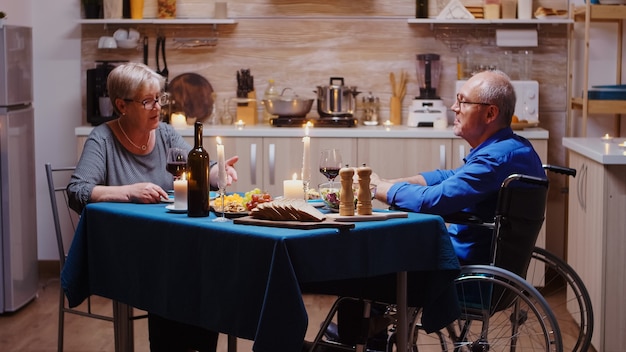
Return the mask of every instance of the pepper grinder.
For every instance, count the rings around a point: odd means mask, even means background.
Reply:
[[[372,172],[371,168],[367,167],[364,163],[363,166],[357,169],[358,180],[359,184],[359,189],[357,195],[357,215],[372,215],[372,205],[370,187],[370,176]]]
[[[354,192],[352,187],[353,183],[354,169],[350,168],[346,164],[346,167],[340,169],[339,174],[341,181],[341,189],[339,209],[339,214],[342,216],[351,216],[355,215],[354,198]]]

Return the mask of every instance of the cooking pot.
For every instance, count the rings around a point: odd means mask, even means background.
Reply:
[[[285,88],[279,97],[268,99],[264,99],[263,103],[268,112],[273,115],[289,117],[304,117],[311,110],[313,99],[300,98],[296,95],[287,96],[283,95],[285,91],[292,88]]]
[[[356,97],[360,92],[357,91],[355,86],[344,86],[344,77],[330,77],[330,86],[317,86],[317,106],[320,117],[352,117],[356,109]]]

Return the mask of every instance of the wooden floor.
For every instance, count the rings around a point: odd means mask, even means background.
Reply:
[[[30,303],[15,313],[0,314],[0,352],[50,352],[57,351],[57,334],[58,318],[59,284],[58,278],[48,278],[41,279],[38,297]],[[91,352],[114,351],[112,323],[68,314],[65,321],[65,352]],[[320,324],[324,319],[335,298],[330,296],[305,295],[304,300],[309,317],[309,329],[306,336],[306,340],[313,340]],[[149,352],[147,325],[147,319],[136,320],[134,325],[135,333],[135,352]],[[110,315],[111,309],[109,301],[101,298],[95,297],[92,305],[97,308],[97,312]],[[238,352],[252,351],[252,341],[238,339]],[[218,343],[218,352],[227,352],[226,335],[220,335]]]
[[[0,315],[0,352],[52,352],[57,350],[57,332],[58,316],[59,282],[58,277],[48,276],[41,279],[38,297],[16,313],[7,313]],[[65,327],[65,352],[89,352],[114,351],[112,323],[68,314],[66,318]],[[305,295],[304,300],[309,317],[309,327],[306,337],[309,341],[313,340],[335,297],[325,296]],[[147,319],[142,319],[135,322],[135,352],[149,352],[147,326]],[[107,300],[96,297],[94,304],[101,313],[110,314],[111,308]],[[252,341],[238,339],[238,352],[244,352],[251,351]],[[226,336],[220,335],[218,346],[218,352],[227,352]],[[568,312],[554,312],[559,316]]]

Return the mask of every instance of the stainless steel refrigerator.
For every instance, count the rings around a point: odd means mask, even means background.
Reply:
[[[32,35],[31,28],[18,26],[1,26],[0,31],[0,313],[16,311],[34,298],[37,293],[38,279],[37,235],[35,173],[33,90]]]

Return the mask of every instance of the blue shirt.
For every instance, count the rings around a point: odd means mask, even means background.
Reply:
[[[464,160],[465,164],[457,169],[449,170],[438,170],[422,173],[428,186],[424,186],[402,182],[394,184],[387,193],[387,199],[392,206],[417,212],[446,215],[461,211],[473,213],[483,219],[493,219],[499,190],[504,179],[512,174],[519,173],[542,178],[546,177],[541,160],[528,140],[513,133],[512,128],[504,128],[493,135],[479,146],[472,149]],[[492,231],[463,225],[451,224],[448,229],[457,255],[463,264],[488,263],[490,254]]]

